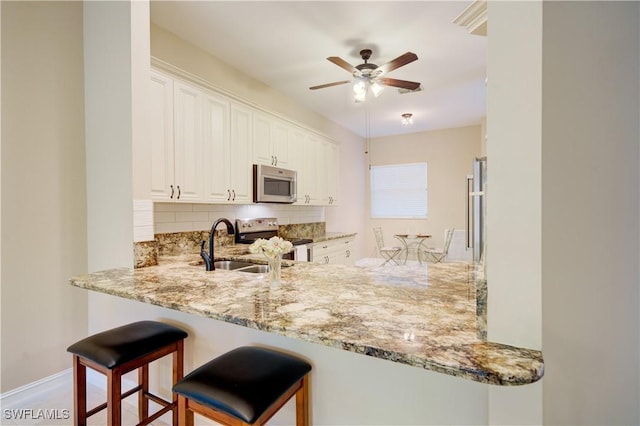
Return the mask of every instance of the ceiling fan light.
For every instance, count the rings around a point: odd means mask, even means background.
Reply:
[[[354,95],[355,102],[359,103],[360,102],[364,102],[366,98],[366,91],[361,91],[363,92],[359,92],[355,93],[355,97]]]
[[[381,94],[384,89],[384,87],[376,82],[374,81],[371,85],[371,90],[375,97],[377,97]]]
[[[366,92],[366,85],[364,81],[362,80],[358,80],[353,86],[353,90],[356,95],[356,96],[361,95],[364,99],[364,95]]]

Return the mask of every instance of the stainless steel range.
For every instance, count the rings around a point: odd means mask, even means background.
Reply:
[[[278,236],[278,226],[277,218],[257,218],[255,219],[237,219],[236,222],[235,242],[241,244],[250,244],[260,238],[264,239],[268,239],[274,236]],[[309,257],[307,245],[314,241],[310,239],[298,238],[287,238],[294,246],[293,250],[289,253],[282,255],[284,259],[303,261],[308,261]]]

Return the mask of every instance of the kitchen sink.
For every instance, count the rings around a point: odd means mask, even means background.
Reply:
[[[232,270],[236,270],[242,268],[253,266],[261,266],[250,262],[237,261],[231,260],[221,260],[219,261],[215,261],[214,264],[215,269]]]
[[[219,260],[214,262],[214,266],[216,270],[231,270],[240,272],[255,273],[264,273],[268,272],[268,265],[251,262],[234,260]],[[194,266],[203,266],[204,262],[201,260],[198,261],[190,262],[189,265]],[[282,265],[283,267],[287,267],[289,265]]]
[[[260,265],[254,264],[254,265],[239,269],[237,270],[241,272],[258,273],[265,273],[269,271],[268,265]]]

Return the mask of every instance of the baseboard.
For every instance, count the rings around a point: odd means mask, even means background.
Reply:
[[[70,368],[60,372],[33,382],[27,384],[1,394],[0,395],[0,404],[4,407],[18,405],[22,404],[23,402],[38,396],[44,393],[48,393],[53,392],[59,388],[64,387],[68,387],[72,380],[72,369]]]

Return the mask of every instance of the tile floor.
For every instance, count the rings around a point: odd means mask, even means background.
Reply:
[[[6,398],[10,401],[2,401],[0,425],[35,425],[46,426],[73,425],[73,387],[71,373],[57,379],[55,385],[44,390],[28,390],[19,401],[11,401],[12,398]],[[136,400],[136,396],[132,395],[123,401],[122,412],[122,425],[134,425],[138,423],[137,407],[127,400]],[[88,383],[87,392],[88,407],[92,408],[106,401],[105,390],[95,385]],[[106,411],[102,411],[88,418],[88,425],[94,426],[101,425],[106,425]],[[166,414],[151,424],[155,426],[167,426],[171,424],[170,414]],[[152,403],[150,413],[159,407]]]

